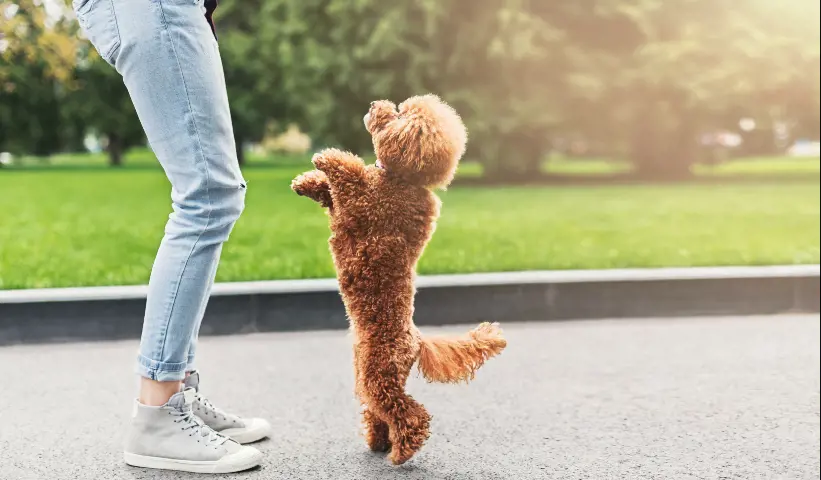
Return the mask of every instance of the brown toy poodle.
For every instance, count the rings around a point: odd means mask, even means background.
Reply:
[[[338,276],[341,293],[352,326],[357,395],[363,404],[363,418],[367,443],[373,451],[390,451],[390,458],[394,464],[403,464],[419,450],[429,435],[430,416],[424,407],[405,392],[406,382],[415,361],[426,380],[434,382],[468,382],[486,360],[502,351],[507,344],[497,324],[484,323],[461,338],[424,338],[413,323],[415,289],[414,282],[416,264],[433,233],[440,209],[440,200],[430,189],[446,187],[451,181],[466,145],[467,132],[458,114],[435,95],[409,98],[398,107],[387,101],[374,102],[364,120],[373,142],[378,162],[368,166],[355,155],[334,149],[323,150],[311,160],[317,169],[298,176],[292,183],[294,192],[312,199],[328,209],[332,234],[329,241]]]

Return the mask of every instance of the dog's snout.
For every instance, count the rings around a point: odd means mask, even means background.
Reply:
[[[364,116],[363,120],[366,127],[367,128],[369,124],[370,118],[370,112]]]

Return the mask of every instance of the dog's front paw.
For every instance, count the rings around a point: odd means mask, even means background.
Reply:
[[[315,153],[311,161],[315,168],[322,171],[327,168],[330,162],[326,151]]]
[[[293,179],[291,183],[291,189],[300,196],[305,196],[314,189],[319,182],[316,176],[313,172],[306,172]]]
[[[292,190],[299,195],[312,199],[325,207],[331,207],[332,201],[327,177],[322,171],[314,170],[301,174],[292,181],[291,186]]]
[[[292,190],[300,196],[304,196],[305,192],[305,180],[304,175],[300,175],[293,179],[290,186]]]
[[[319,170],[328,173],[329,169],[339,170],[350,173],[360,172],[364,167],[364,162],[357,156],[350,152],[344,151],[334,148],[328,148],[314,155],[312,159],[313,165]]]

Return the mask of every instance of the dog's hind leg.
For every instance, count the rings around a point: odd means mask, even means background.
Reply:
[[[354,364],[356,385],[355,390],[356,395],[362,403],[364,408],[362,412],[362,424],[364,428],[364,434],[367,445],[373,452],[387,452],[391,446],[389,436],[389,425],[368,408],[367,397],[363,388],[364,382],[361,374],[362,362],[362,356],[358,344],[354,344]]]
[[[389,435],[389,427],[387,423],[379,418],[375,413],[371,411],[366,407],[362,413],[363,423],[365,430],[365,439],[368,446],[373,452],[387,452],[391,447]]]
[[[389,439],[391,446],[390,460],[398,465],[406,462],[421,448],[429,436],[430,416],[423,406],[405,392],[405,386],[413,361],[413,355],[401,355],[394,344],[389,348],[371,350],[361,358],[362,392],[368,406],[369,414],[387,422],[389,429]],[[406,356],[409,360],[400,362]]]

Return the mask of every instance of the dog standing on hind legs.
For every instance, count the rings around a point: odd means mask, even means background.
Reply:
[[[409,98],[398,107],[387,101],[374,102],[364,120],[373,142],[378,163],[369,166],[353,154],[334,149],[323,150],[311,160],[316,168],[293,179],[292,190],[327,207],[332,234],[329,241],[343,300],[349,317],[354,338],[354,365],[356,377],[356,393],[364,408],[362,415],[367,445],[374,451],[389,451],[392,463],[403,464],[417,452],[429,436],[430,416],[425,408],[405,392],[406,382],[415,362],[427,381],[449,383],[468,382],[487,359],[501,352],[507,345],[497,324],[484,323],[461,338],[424,338],[413,323],[414,281],[416,265],[434,231],[441,203],[432,190],[446,187],[452,180],[466,144],[467,132],[457,113],[434,95]]]

